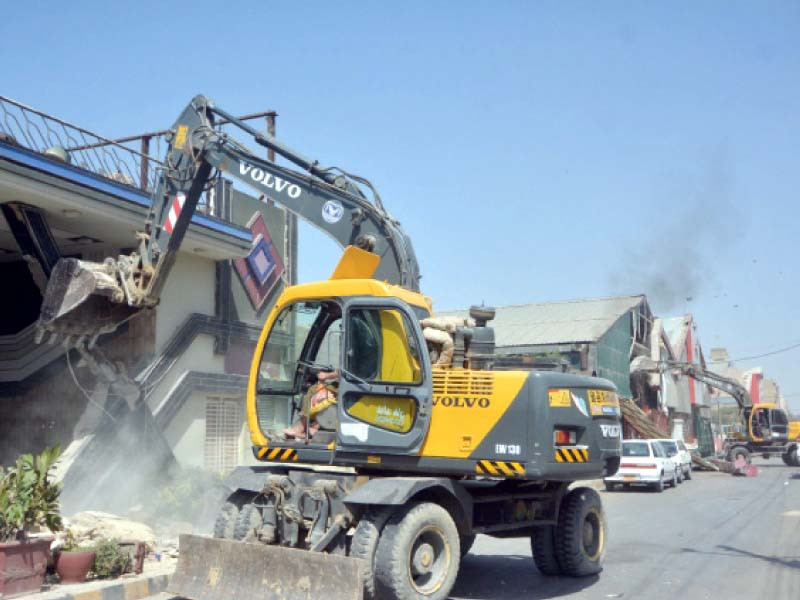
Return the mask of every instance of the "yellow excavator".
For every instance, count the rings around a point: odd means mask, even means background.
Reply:
[[[688,376],[728,394],[735,400],[738,406],[742,432],[734,431],[727,434],[723,441],[723,453],[726,459],[733,461],[739,458],[750,464],[752,454],[761,455],[765,458],[780,456],[787,466],[800,466],[800,457],[798,453],[800,442],[796,434],[791,433],[793,425],[789,420],[786,411],[774,404],[766,403],[753,403],[749,391],[737,381],[691,363],[672,361],[654,361],[646,357],[638,357],[631,362],[631,373],[661,373]]]
[[[612,475],[618,468],[621,450],[620,408],[614,384],[604,379],[573,374],[495,368],[491,308],[473,307],[470,319],[443,325],[450,347],[433,362],[423,323],[431,323],[431,303],[419,290],[419,271],[410,241],[367,180],[339,170],[324,168],[264,133],[253,130],[200,95],[184,110],[171,130],[169,150],[138,251],[100,264],[62,258],[45,293],[40,328],[90,352],[95,339],[144,308],[155,306],[200,195],[214,168],[240,180],[332,235],[346,249],[330,280],[286,287],[269,314],[253,355],[247,394],[247,416],[256,467],[238,467],[227,480],[233,491],[220,511],[212,538],[181,536],[179,564],[168,589],[193,600],[228,600],[232,598],[326,598],[445,599],[456,579],[460,562],[478,535],[530,538],[534,566],[545,575],[586,576],[601,572],[606,546],[606,522],[599,494],[587,487],[571,487],[572,482]],[[215,119],[224,119],[302,169],[303,174],[258,157],[215,127]],[[313,401],[322,387],[324,400]]]

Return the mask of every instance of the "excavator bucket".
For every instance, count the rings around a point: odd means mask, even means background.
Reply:
[[[119,301],[125,298],[114,277],[109,271],[107,265],[70,258],[58,260],[51,274],[41,305],[39,325],[42,330],[54,332],[63,336],[92,336],[113,331],[116,326],[137,310]]]
[[[178,564],[166,590],[183,598],[194,600],[304,600],[323,598],[327,600],[362,600],[364,562],[360,559],[282,547],[189,535],[180,535]]]

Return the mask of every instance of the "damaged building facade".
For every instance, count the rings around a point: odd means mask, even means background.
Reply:
[[[21,452],[38,451],[55,443],[75,451],[76,443],[91,436],[118,398],[81,363],[81,356],[59,344],[36,343],[36,322],[48,276],[59,257],[74,257],[97,262],[135,249],[138,232],[143,230],[161,154],[165,148],[164,130],[115,142],[4,97],[0,97],[0,248],[0,272],[5,289],[0,324],[0,464],[9,464]],[[179,464],[224,472],[253,459],[245,425],[245,390],[252,352],[264,321],[282,286],[293,278],[297,223],[281,209],[237,190],[219,176],[200,202],[158,306],[138,314],[116,332],[100,338],[99,347],[111,361],[121,364],[144,392],[149,413],[135,427],[156,428]],[[274,113],[259,114],[274,131]]]

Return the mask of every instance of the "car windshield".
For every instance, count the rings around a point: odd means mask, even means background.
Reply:
[[[624,442],[622,448],[622,453],[624,457],[648,457],[650,454],[647,442]]]

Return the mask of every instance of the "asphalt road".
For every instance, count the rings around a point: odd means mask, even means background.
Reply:
[[[660,494],[650,491],[601,492],[608,518],[608,543],[604,571],[598,576],[580,579],[546,577],[539,574],[532,561],[528,540],[501,540],[480,536],[464,561],[452,596],[453,600],[531,600],[553,598],[601,599],[605,598],[690,599],[796,599],[800,593],[800,469],[792,469],[774,461],[758,461],[759,475],[753,478],[735,477],[725,474],[696,472],[693,479]],[[152,600],[170,600],[172,595],[162,594]]]

